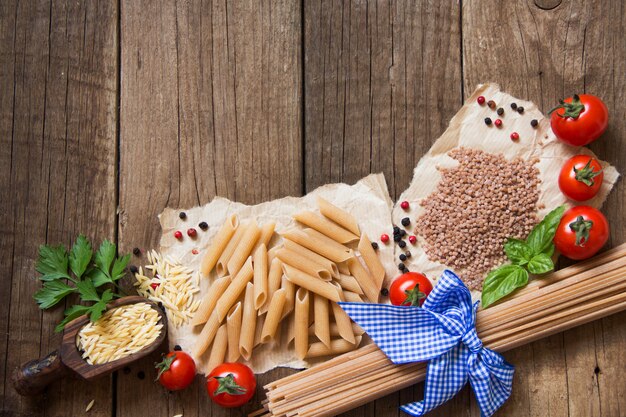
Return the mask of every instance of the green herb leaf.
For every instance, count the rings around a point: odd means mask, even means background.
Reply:
[[[95,287],[97,288],[103,285],[108,284],[113,282],[108,275],[107,275],[102,271],[101,270],[96,268],[96,269],[92,270],[88,275],[92,282]]]
[[[130,254],[126,255],[116,259],[115,260],[111,273],[111,277],[114,282],[124,277],[126,273],[125,270],[130,260]]]
[[[87,313],[91,310],[89,306],[75,305],[64,311],[65,317],[55,328],[55,332],[61,332],[68,323],[77,318]]]
[[[513,264],[523,266],[529,262],[533,255],[531,247],[524,241],[512,238],[509,238],[507,242],[504,246],[504,250],[508,258]]]
[[[90,307],[91,312],[90,313],[90,320],[93,322],[99,319],[102,315],[106,308],[106,304],[112,300],[114,295],[110,289],[108,289],[102,294],[102,298],[96,303]]]
[[[39,255],[36,266],[36,270],[43,275],[39,279],[43,281],[50,281],[61,278],[71,278],[68,274],[68,256],[67,252],[63,246],[56,246],[42,245],[39,249]]]
[[[68,285],[61,280],[46,281],[42,288],[34,294],[34,298],[41,309],[47,309],[55,305],[59,302],[66,296],[76,291],[76,289]]]
[[[518,288],[525,286],[528,282],[528,272],[522,267],[518,265],[505,265],[489,272],[483,283],[482,300],[482,305],[484,309],[509,294]]]
[[[525,241],[533,251],[533,255],[537,255],[546,252],[553,244],[552,242],[558,225],[562,216],[565,211],[565,206],[559,206],[546,215],[542,221],[535,226]]]
[[[552,271],[554,268],[554,264],[550,256],[544,253],[536,255],[531,259],[527,266],[529,272],[537,275],[546,273]]]
[[[116,255],[116,245],[105,239],[101,244],[99,248],[94,257],[94,262],[97,268],[110,278],[111,278],[110,271],[111,265]]]
[[[84,235],[80,235],[74,243],[69,256],[69,262],[72,272],[80,279],[86,270],[91,260],[93,253],[91,245]]]
[[[86,277],[85,279],[76,283],[76,286],[81,296],[81,301],[92,301],[96,302],[100,301],[100,297],[91,279]]]

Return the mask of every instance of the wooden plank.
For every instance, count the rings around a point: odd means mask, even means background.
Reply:
[[[409,185],[414,165],[442,132],[461,104],[460,23],[460,6],[452,2],[410,1],[387,2],[379,1],[328,2],[306,0],[305,5],[305,175],[306,191],[329,182],[354,182],[371,172],[384,172],[393,199]],[[410,388],[347,413],[354,416],[371,415],[382,416],[397,415],[397,405],[421,398]],[[465,394],[456,407],[465,408],[469,397]]]
[[[593,92],[606,100],[612,113],[610,131],[590,148],[617,167],[625,165],[624,141],[616,133],[624,127],[624,112],[618,103],[624,98],[624,39],[602,28],[623,26],[624,5],[605,2],[565,2],[550,10],[543,10],[531,3],[513,3],[505,10],[498,1],[463,3],[463,47],[465,92],[470,92],[476,84],[487,80],[497,82],[508,92],[534,101],[546,112],[561,98],[576,92]],[[521,386],[531,387],[532,391],[522,399],[516,391],[513,396],[519,407],[506,407],[506,415],[616,415],[624,410],[624,388],[623,379],[624,361],[617,359],[616,352],[625,350],[624,339],[624,314],[603,320],[608,325],[589,324],[532,345],[533,358],[514,361],[521,376],[516,378],[515,391]],[[611,230],[614,243],[623,242],[626,226],[622,221],[624,186],[619,182],[607,201],[604,211],[612,221]],[[606,362],[607,374],[595,373],[600,357],[613,359],[611,366]],[[506,356],[524,356],[523,352],[516,351]]]
[[[116,161],[117,3],[112,1],[90,4],[40,1],[27,3],[3,2],[1,15],[2,38],[1,45],[2,102],[1,133],[8,142],[0,154],[4,173],[1,178],[3,200],[1,223],[4,236],[0,249],[2,258],[9,261],[2,264],[2,325],[6,326],[2,343],[2,410],[12,415],[81,414],[90,400],[95,399],[94,415],[109,416],[112,412],[110,377],[86,386],[75,380],[64,381],[50,386],[45,403],[39,398],[21,398],[13,391],[8,374],[22,362],[44,355],[60,346],[60,336],[52,331],[62,316],[63,306],[42,314],[31,297],[40,286],[34,268],[39,244],[45,243],[69,245],[75,236],[82,232],[92,239],[114,238],[115,230]]]
[[[291,1],[235,2],[198,0],[186,2],[122,2],[121,159],[120,210],[119,238],[122,248],[156,247],[160,233],[156,216],[166,207],[187,207],[208,202],[216,194],[247,203],[255,203],[290,194],[299,195],[302,187],[301,146],[301,67],[300,4]],[[132,366],[128,374],[120,373],[117,386],[117,416],[140,416],[148,403],[157,415],[168,416],[184,412],[185,416],[207,415],[222,416],[230,414],[209,402],[201,376],[197,378],[196,389],[170,396],[153,384],[156,374],[151,366],[156,357]],[[277,370],[259,378],[259,393],[263,383],[284,375],[285,371]],[[143,380],[136,378],[140,370],[146,374]]]

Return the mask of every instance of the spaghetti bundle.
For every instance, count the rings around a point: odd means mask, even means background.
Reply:
[[[626,309],[626,243],[589,260],[553,273],[535,281],[508,300],[485,310],[479,310],[476,318],[478,335],[486,346],[498,352],[503,352]],[[394,364],[373,343],[309,369],[273,382],[266,386],[267,400],[264,404],[265,409],[252,414],[258,416],[286,416],[319,417],[336,415],[382,397],[390,393],[424,380],[426,373],[426,363]]]

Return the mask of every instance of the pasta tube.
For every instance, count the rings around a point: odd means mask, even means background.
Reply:
[[[226,320],[228,340],[228,347],[227,358],[228,362],[235,362],[240,358],[239,342],[241,333],[242,319],[242,311],[243,309],[242,302],[237,302],[229,311]]]
[[[313,251],[310,250],[299,244],[287,239],[286,238],[283,242],[284,247],[289,250],[298,254],[299,256],[307,258],[316,263],[320,265],[331,272],[332,277],[339,277],[339,272],[337,264]]]
[[[253,277],[255,300],[255,307],[257,310],[267,301],[268,273],[267,254],[266,245],[262,243],[254,253],[253,264],[253,271],[254,269]]]
[[[326,281],[331,281],[331,271],[325,268],[321,265],[288,249],[284,248],[276,252],[276,255],[283,263],[294,267],[308,274]]]
[[[363,337],[359,336],[355,338],[355,344],[349,342],[344,339],[335,339],[330,342],[330,348],[320,342],[312,343],[310,346],[306,357],[309,358],[324,356],[335,355],[345,353],[354,350],[360,343],[362,338]]]
[[[362,234],[358,245],[358,249],[369,271],[370,275],[373,279],[374,284],[379,291],[381,289],[385,278],[385,270],[377,254],[373,248],[370,241],[365,233]]]
[[[289,314],[294,309],[296,286],[295,288],[295,284],[289,281],[284,275],[281,280],[281,289],[285,291],[285,301],[283,311],[281,317],[282,319]]]
[[[308,234],[299,230],[291,230],[283,233],[283,237],[299,244],[321,255],[334,262],[341,262],[349,259],[352,255],[352,251],[342,244],[335,242],[323,235],[311,229],[306,229],[310,231],[315,232],[315,234]]]
[[[220,322],[222,322],[230,309],[235,303],[246,287],[247,283],[252,279],[253,274],[252,261],[249,257],[239,272],[232,280],[231,284],[227,287],[222,296],[218,299],[215,311]]]
[[[359,260],[355,256],[348,261],[348,266],[350,270],[352,276],[356,279],[368,300],[375,303],[378,302],[379,290],[374,283],[373,279],[372,279]]]
[[[234,234],[239,225],[239,221],[236,214],[233,214],[228,217],[220,229],[214,237],[202,260],[200,271],[203,276],[208,276]]]
[[[363,294],[363,292],[359,285],[357,281],[352,275],[348,275],[340,274],[336,281],[342,288],[342,289],[354,292],[358,294]]]
[[[251,283],[247,283],[245,292],[241,328],[241,333],[239,339],[239,351],[242,357],[246,360],[250,359],[254,345],[254,339],[256,330],[257,314],[254,304],[254,285]]]
[[[273,296],[263,326],[261,334],[261,343],[268,343],[273,339],[282,317],[282,312],[284,307],[286,294],[284,289],[279,289]]]
[[[323,217],[319,216],[312,212],[308,211],[304,211],[293,215],[294,219],[303,224],[314,229],[332,239],[343,244],[353,242],[359,239],[358,236],[330,221]]]
[[[358,224],[353,216],[346,211],[334,205],[321,197],[317,197],[317,201],[319,209],[322,215],[328,218],[359,237],[360,233]]]
[[[338,302],[340,299],[339,295],[335,287],[329,283],[316,278],[288,265],[283,265],[283,270],[288,280],[297,285],[322,296],[332,301]]]
[[[328,300],[318,294],[314,294],[313,297],[314,324],[315,334],[322,343],[328,347],[330,347],[330,340],[329,304]]]
[[[192,349],[192,357],[197,360],[207,349],[214,339],[218,330],[220,325],[220,321],[217,316],[217,312],[213,311],[196,340],[196,342]]]
[[[246,260],[252,253],[252,249],[258,240],[261,232],[255,220],[253,220],[242,237],[228,262],[227,267],[228,271],[231,276],[235,276]]]
[[[193,326],[205,323],[216,306],[218,300],[223,294],[226,289],[230,284],[231,280],[229,276],[225,276],[214,281],[214,283],[210,286],[207,294],[206,294],[190,322]]]
[[[209,373],[217,366],[223,363],[225,359],[227,350],[228,339],[227,330],[227,325],[223,324],[218,330],[215,337],[207,365],[207,369],[209,369]]]
[[[295,304],[294,322],[295,350],[299,359],[305,359],[309,347],[308,338],[309,308],[309,292],[303,288],[299,288],[296,293]]]
[[[223,276],[228,275],[228,271],[227,264],[238,245],[239,242],[249,226],[249,223],[240,223],[234,234],[231,238],[227,245],[224,249],[218,260],[215,268],[218,276]]]

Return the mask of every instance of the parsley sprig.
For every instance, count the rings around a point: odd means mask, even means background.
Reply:
[[[84,314],[88,314],[91,321],[95,321],[102,316],[108,302],[121,295],[113,291],[113,289],[123,294],[117,282],[125,276],[126,267],[130,259],[129,254],[120,257],[116,256],[117,250],[116,245],[107,240],[103,241],[98,250],[94,253],[91,244],[85,236],[79,235],[68,254],[64,246],[42,245],[39,250],[39,257],[35,269],[42,275],[38,278],[43,282],[43,287],[35,293],[34,298],[41,309],[48,309],[56,305],[70,294],[79,294],[81,301],[91,305],[74,305],[65,310],[65,317],[55,328],[56,333],[62,331],[67,323]]]

